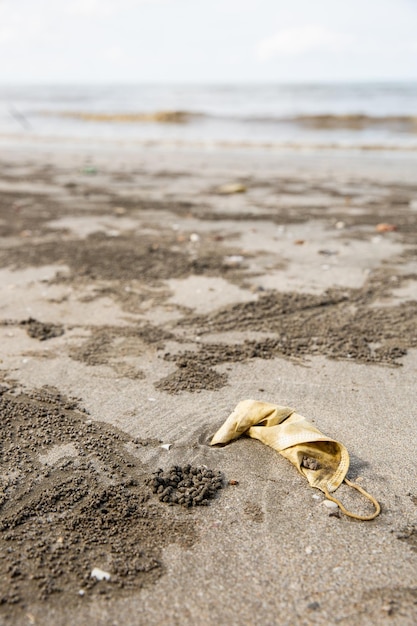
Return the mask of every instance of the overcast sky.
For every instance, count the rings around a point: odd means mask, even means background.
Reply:
[[[0,83],[38,82],[253,82],[355,80],[417,80],[417,0],[0,0]]]

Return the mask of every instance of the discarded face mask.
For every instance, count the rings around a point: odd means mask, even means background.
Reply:
[[[380,504],[360,486],[348,480],[346,476],[349,466],[349,454],[344,445],[324,435],[312,424],[291,408],[252,400],[244,400],[239,403],[223,425],[216,433],[210,445],[225,444],[245,434],[252,438],[257,439],[276,450],[296,466],[299,472],[306,477],[312,487],[320,489],[328,499],[336,503],[344,514],[359,520],[373,520],[380,512]],[[370,500],[376,509],[372,515],[363,516],[347,511],[340,501],[330,495],[344,482],[357,490]]]

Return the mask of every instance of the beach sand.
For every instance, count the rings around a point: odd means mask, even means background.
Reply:
[[[2,421],[0,471],[0,625],[219,625],[370,624],[411,625],[417,623],[417,522],[415,385],[417,361],[416,303],[417,158],[412,154],[315,152],[126,149],[122,146],[16,145],[3,149],[0,162],[0,412]],[[211,437],[240,400],[248,398],[292,406],[328,435],[344,443],[352,457],[349,475],[381,501],[382,514],[373,522],[356,522],[324,507],[322,493],[312,489],[285,459],[257,441],[243,438],[221,449],[208,446]],[[188,465],[221,471],[225,481],[208,506],[186,508],[160,501],[148,483],[156,469]],[[369,512],[366,502],[342,486],[336,494],[357,512]],[[97,581],[90,576],[94,567],[110,573],[110,580]],[[240,184],[240,193],[222,193],[222,185]],[[376,229],[381,224],[395,224],[396,230]]]

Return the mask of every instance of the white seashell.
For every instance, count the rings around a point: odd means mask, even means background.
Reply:
[[[104,580],[109,581],[111,578],[111,574],[99,568],[93,568],[93,569],[90,576],[91,578],[95,578],[98,582]]]
[[[159,447],[169,451],[173,444],[161,444]]]

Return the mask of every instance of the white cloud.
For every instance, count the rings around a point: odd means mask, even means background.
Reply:
[[[134,7],[140,4],[157,2],[160,0],[72,0],[66,8],[67,14],[79,16],[107,17],[119,11]]]
[[[417,0],[351,0],[345,3],[328,0],[221,0],[124,0],[0,0],[0,58],[8,61],[0,64],[0,82],[153,82],[228,82],[318,80],[417,79],[416,46]]]
[[[345,34],[335,32],[318,25],[306,25],[298,27],[286,29],[278,31],[274,36],[263,39],[258,43],[257,50],[257,55],[260,60],[265,61],[275,57],[299,56],[312,51],[334,51],[345,49],[351,38]]]
[[[18,34],[16,30],[12,28],[7,27],[5,28],[0,28],[0,45],[4,43],[7,43],[14,40],[16,38]]]
[[[121,47],[117,45],[113,45],[103,50],[101,55],[103,59],[107,61],[116,63],[122,61],[126,56],[125,51]]]
[[[15,42],[23,41],[27,42],[32,41],[42,32],[42,20],[39,16],[35,15],[27,17],[24,10],[20,10],[7,3],[0,3],[0,45],[4,45]]]
[[[85,16],[93,16],[102,15],[106,16],[112,13],[114,9],[114,3],[104,1],[96,0],[75,0],[67,6],[67,12],[72,15]]]

